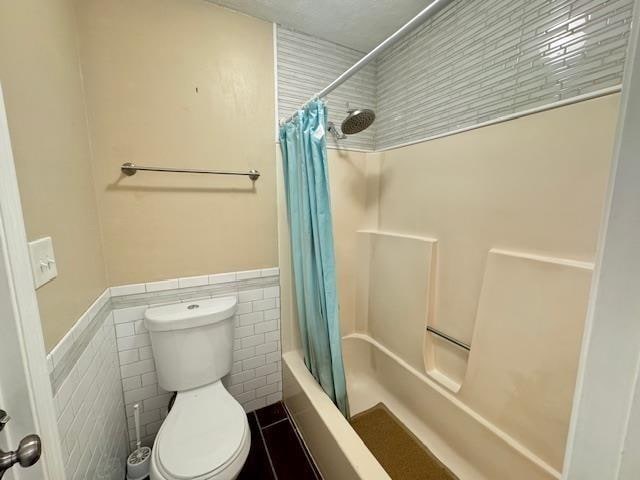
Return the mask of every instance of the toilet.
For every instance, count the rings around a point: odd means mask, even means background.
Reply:
[[[234,332],[233,317],[237,308],[237,300],[234,296],[221,298],[153,307],[146,310],[144,323],[150,334],[159,383],[164,390],[177,392],[176,399],[171,410],[160,428],[153,446],[150,476],[151,480],[233,480],[239,475],[248,455],[251,437],[247,417],[242,407],[225,388],[220,380],[231,371]]]

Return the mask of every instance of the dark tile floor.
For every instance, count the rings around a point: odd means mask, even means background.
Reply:
[[[248,414],[248,419],[252,434],[250,454],[237,480],[290,480],[322,480],[296,430],[285,409],[283,404],[280,402]]]

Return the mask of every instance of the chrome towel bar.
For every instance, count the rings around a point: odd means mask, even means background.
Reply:
[[[139,171],[148,171],[163,172],[180,173],[203,174],[225,175],[244,176],[248,176],[254,183],[260,176],[260,172],[253,169],[246,172],[224,171],[193,169],[180,169],[160,167],[139,166],[129,162],[122,164],[121,170],[125,175],[130,176],[135,175]]]
[[[432,327],[428,326],[427,325],[426,330],[431,333],[437,336],[467,351],[470,351],[471,347],[470,345],[456,339]]]

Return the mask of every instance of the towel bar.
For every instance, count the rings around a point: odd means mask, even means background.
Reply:
[[[225,171],[204,170],[198,169],[180,169],[160,167],[139,166],[129,162],[122,164],[121,170],[125,175],[130,176],[135,175],[139,171],[149,171],[162,172],[181,173],[204,174],[224,175],[247,176],[254,182],[260,177],[260,172],[253,169],[247,172]]]

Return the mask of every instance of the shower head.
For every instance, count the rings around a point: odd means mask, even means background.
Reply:
[[[370,109],[353,109],[348,111],[348,117],[342,122],[341,129],[344,134],[357,134],[368,128],[374,121],[376,117],[374,111]]]

